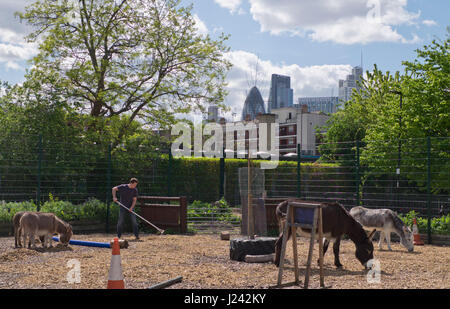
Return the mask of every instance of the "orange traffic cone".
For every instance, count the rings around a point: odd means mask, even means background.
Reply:
[[[116,237],[114,240],[112,247],[112,255],[109,273],[108,280],[107,289],[123,289],[125,288],[124,283],[121,264],[120,250],[118,238]]]
[[[414,241],[414,245],[424,245],[424,244],[421,239],[420,236],[417,225],[416,218],[413,218],[413,233]]]

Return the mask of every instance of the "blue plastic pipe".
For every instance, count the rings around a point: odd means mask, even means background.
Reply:
[[[74,240],[70,240],[69,243],[69,244],[73,245],[77,245],[91,247],[110,248],[111,248],[110,243],[106,243],[89,241]],[[59,242],[59,237],[52,237],[53,240],[57,242]]]

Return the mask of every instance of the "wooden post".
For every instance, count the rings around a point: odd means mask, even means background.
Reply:
[[[280,286],[282,282],[282,276],[283,272],[285,255],[287,239],[288,237],[288,231],[289,225],[287,219],[283,230],[283,235],[281,252],[280,257],[279,271],[277,284]],[[287,215],[290,211],[291,206],[289,205],[288,204]]]
[[[292,237],[293,252],[294,260],[294,266],[295,280],[295,284],[299,284],[299,276],[298,261],[297,242],[296,227],[294,223],[294,207],[290,207],[290,213]]]
[[[248,203],[248,234],[250,239],[254,239],[254,226],[253,207],[252,199],[251,186],[251,168],[250,149],[248,152]]]
[[[304,288],[307,289],[309,284],[309,280],[311,264],[313,250],[315,237],[315,233],[317,226],[317,215],[318,213],[317,208],[314,211],[313,226],[311,232],[310,243],[307,261],[307,265],[305,277]]]
[[[323,226],[322,211],[322,207],[319,207],[318,212],[318,222],[319,246],[319,257],[320,277],[320,285],[323,289],[324,285],[324,281],[323,264]]]
[[[187,233],[187,198],[186,196],[182,196],[181,198],[180,196],[180,233],[185,234],[183,233]]]

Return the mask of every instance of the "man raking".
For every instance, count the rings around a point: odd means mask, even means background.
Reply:
[[[129,213],[131,219],[133,231],[137,241],[139,238],[139,234],[137,221],[136,216],[133,212],[133,210],[136,204],[138,195],[137,184],[138,186],[138,180],[135,178],[131,178],[129,184],[122,184],[112,188],[113,200],[116,204],[118,200],[115,193],[119,192],[120,196],[120,202],[124,207],[119,207],[119,215],[117,227],[117,235],[119,239],[122,234],[123,225],[126,214]]]

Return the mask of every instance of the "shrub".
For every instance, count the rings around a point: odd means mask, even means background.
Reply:
[[[0,222],[10,222],[15,214],[16,213],[20,211],[36,211],[37,208],[33,201],[26,201],[24,202],[12,202],[6,203],[4,202],[0,202]]]
[[[227,202],[223,198],[217,202],[213,203],[202,202],[197,200],[190,204],[188,208],[188,217],[191,219],[197,219],[200,221],[205,218],[210,219],[215,219],[216,221],[239,222],[240,218],[237,216],[232,214],[232,211]]]
[[[404,215],[399,214],[399,216],[402,220],[408,227],[412,227],[413,223],[413,218],[416,218],[417,225],[420,233],[427,234],[428,219],[420,216],[419,212],[411,211]],[[431,234],[450,235],[450,213],[448,215],[431,219]]]

